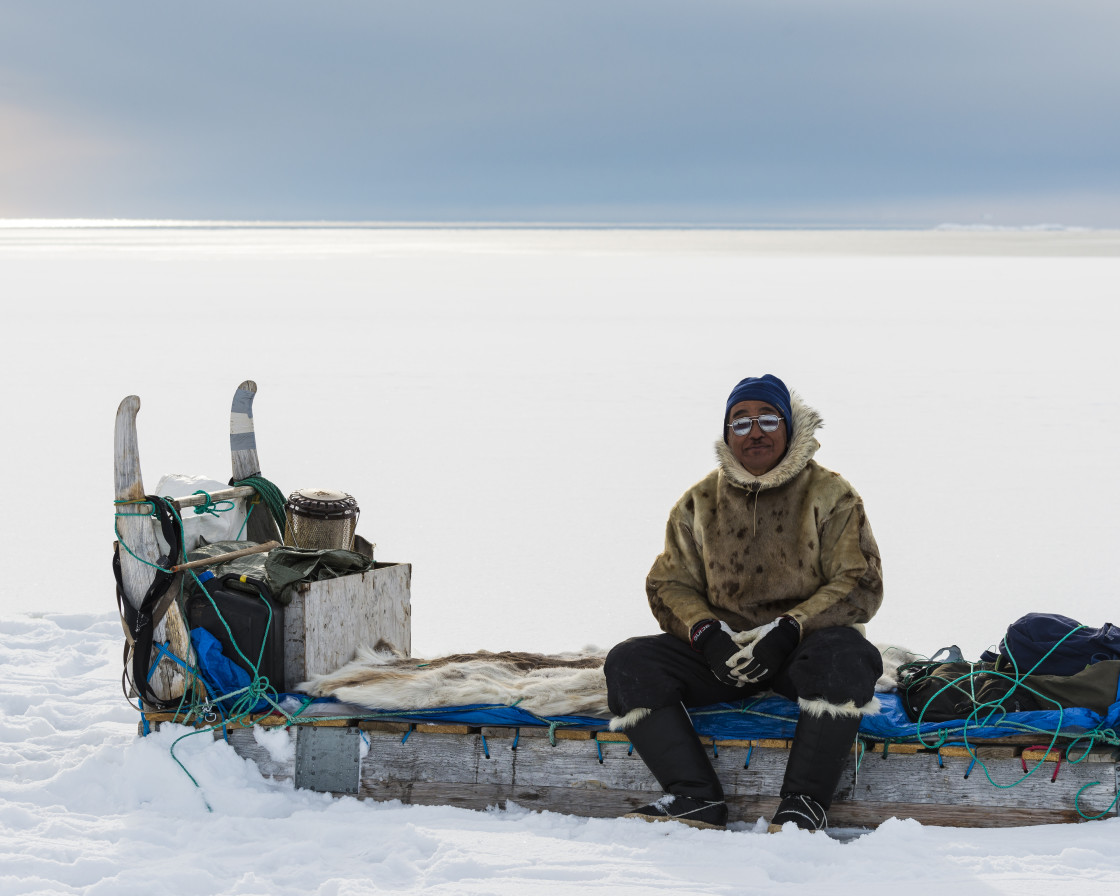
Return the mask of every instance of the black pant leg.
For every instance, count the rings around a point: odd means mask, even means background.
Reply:
[[[737,687],[722,683],[714,675],[703,656],[681,640],[669,634],[631,638],[619,644],[608,653],[604,669],[608,693],[608,708],[617,716],[624,716],[637,709],[654,710],[681,703],[688,708],[744,699],[758,693],[759,688],[752,686]]]
[[[834,706],[853,704],[857,709],[872,702],[876,682],[883,672],[881,653],[857,630],[850,627],[833,627],[810,632],[804,637],[770,685],[774,691],[794,701],[823,701]]]
[[[800,712],[781,792],[783,797],[798,794],[810,796],[825,810],[829,808],[846,764],[860,723],[861,710],[873,700],[875,683],[883,671],[880,652],[856,630],[848,627],[835,627],[808,633],[772,683],[775,690],[800,705]]]

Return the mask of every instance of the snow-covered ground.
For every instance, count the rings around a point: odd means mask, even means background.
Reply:
[[[0,228],[0,291],[6,306],[0,369],[7,429],[0,456],[9,504],[0,527],[6,562],[0,623],[0,893],[269,893],[650,891],[880,893],[935,886],[965,893],[1106,892],[1120,881],[1116,822],[996,831],[937,829],[896,821],[848,842],[806,835],[755,836],[752,823],[723,834],[622,820],[588,820],[516,810],[482,813],[329,799],[263,780],[223,745],[187,737],[175,750],[202,787],[200,793],[170,757],[173,730],[140,741],[118,685],[121,632],[114,617],[109,559],[113,413],[122,396],[140,394],[140,452],[149,487],[168,471],[228,478],[228,402],[241,379],[257,380],[256,425],[264,474],[286,491],[319,484],[352,492],[363,509],[359,530],[378,545],[378,558],[413,562],[413,651],[430,655],[466,648],[566,650],[655,630],[641,588],[672,502],[709,469],[726,393],[742,375],[776,372],[825,415],[820,462],[841,472],[862,492],[883,554],[888,597],[869,635],[929,653],[954,642],[975,656],[1025,611],[1059,611],[1092,625],[1114,620],[1119,486],[1112,455],[1120,427],[1114,390],[1120,302],[1120,234],[1094,232],[770,233],[282,228]]]
[[[1120,819],[1076,825],[986,830],[923,827],[915,822],[892,820],[863,836],[827,837],[792,831],[770,836],[762,823],[737,822],[725,833],[626,819],[585,819],[518,808],[489,812],[336,799],[267,780],[223,743],[196,735],[174,743],[189,730],[170,726],[143,740],[135,736],[135,714],[119,694],[119,623],[108,614],[68,614],[43,617],[6,616],[0,624],[0,894],[209,895],[297,896],[384,893],[473,894],[697,894],[890,894],[921,892],[1043,894],[1113,895],[1120,880]],[[199,784],[198,790],[170,754],[170,747]]]

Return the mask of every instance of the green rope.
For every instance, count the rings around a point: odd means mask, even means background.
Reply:
[[[1014,657],[1009,654],[1015,675],[973,668],[969,672],[946,682],[926,703],[918,717],[915,734],[885,738],[861,733],[859,737],[870,742],[882,742],[886,753],[890,743],[917,743],[927,750],[938,751],[951,740],[958,741],[968,752],[973,764],[979,763],[989,783],[1000,789],[1008,789],[1021,783],[1037,771],[1060,738],[1069,738],[1070,742],[1065,747],[1065,759],[1071,763],[1081,762],[1098,743],[1120,746],[1120,733],[1108,728],[1098,728],[1088,732],[1062,734],[1064,709],[1058,702],[1041,694],[1023,681],[1059,647],[1062,642],[1076,632],[1076,627],[1056,643],[1027,672],[1020,674]],[[1001,785],[994,781],[986,764],[969,741],[969,729],[976,726],[989,727],[994,725],[1018,734],[1037,734],[1051,739],[1040,760],[1025,774],[1011,784]],[[975,703],[975,678],[981,675],[996,675],[1016,685],[998,700],[976,705],[971,714],[959,724],[938,726],[935,731],[923,732],[922,728],[924,715],[934,699],[950,688],[960,691]],[[1060,714],[1056,729],[1047,729],[1006,718],[1007,710],[1003,704],[1017,688],[1021,688],[1054,705]],[[790,722],[788,717],[755,709],[762,697],[737,709],[739,713],[763,719]],[[692,716],[717,715],[726,710],[689,710]],[[1078,758],[1072,758],[1071,752],[1082,740],[1088,743]],[[908,663],[906,667],[941,665],[931,661]],[[1084,815],[1075,798],[1075,807],[1081,816],[1086,819],[1103,817]],[[863,760],[862,749],[857,759],[857,771]],[[936,742],[931,742],[926,737],[936,737]]]
[[[200,733],[200,729],[196,729],[181,736],[174,741],[169,750],[170,755],[176,763],[194,785],[198,791],[208,812],[212,813],[213,809],[206,797],[205,793],[199,783],[183,763],[175,754],[175,748],[182,740]]]
[[[114,531],[117,538],[117,542],[123,547],[128,554],[138,561],[157,570],[167,573],[172,571],[164,568],[137,555],[128,545],[119,531],[119,527],[115,520],[114,525]],[[144,514],[118,514],[115,516],[135,516]]]
[[[254,488],[270,512],[280,532],[284,532],[286,521],[284,508],[285,499],[279,488],[268,480],[260,476],[252,476],[234,482],[234,486],[248,486]]]
[[[137,500],[115,500],[113,505],[147,505],[150,509],[149,511],[132,513],[117,511],[114,515],[114,531],[118,543],[124,548],[126,552],[139,562],[163,572],[169,573],[170,571],[137,555],[124,540],[119,530],[118,518],[129,516],[136,516],[155,517],[155,507],[153,503],[145,499]]]
[[[194,515],[210,514],[216,517],[221,513],[227,512],[233,509],[236,504],[231,500],[213,501],[210,494],[202,489],[191,493],[195,495],[203,495],[205,499],[204,503],[193,508]]]
[[[1090,787],[1101,785],[1100,780],[1086,784],[1077,791],[1074,800],[1074,806],[1079,815],[1086,820],[1095,820],[1103,817],[1113,810],[1120,798],[1120,789],[1107,808],[1100,813],[1095,815],[1088,815],[1084,813],[1080,807],[1080,798],[1082,793]]]
[[[244,519],[235,539],[237,541],[241,541],[251,514],[254,508],[259,502],[254,501],[249,503],[249,507]]]
[[[1063,636],[1026,672],[1020,673],[1018,663],[1010,649],[1008,655],[1014,675],[1009,675],[997,670],[978,670],[970,662],[970,671],[946,683],[930,697],[918,715],[916,740],[928,749],[939,749],[945,742],[951,729],[938,729],[938,744],[928,744],[921,731],[922,720],[931,703],[946,690],[955,689],[970,696],[975,707],[959,728],[964,746],[972,760],[972,765],[979,763],[989,784],[1000,789],[1009,789],[1020,784],[1038,771],[1061,737],[1071,737],[1070,742],[1065,747],[1065,759],[1071,763],[1084,761],[1098,741],[1114,745],[1120,744],[1116,731],[1100,728],[1075,735],[1062,734],[1064,707],[1057,701],[1047,697],[1025,683],[1025,679],[1035,671],[1064,641],[1084,626],[1077,626]],[[1028,771],[1024,763],[1025,773],[1010,784],[999,784],[992,777],[988,767],[968,739],[969,726],[975,723],[983,727],[991,726],[1004,727],[1023,733],[1039,733],[1050,738],[1039,760]],[[1008,720],[1004,702],[1019,688],[1046,702],[1053,704],[1059,716],[1056,726],[1050,730]],[[993,676],[1011,682],[1013,686],[1000,699],[976,705],[974,681],[980,675]],[[1080,794],[1093,783],[1081,787],[1075,797],[1074,806],[1079,815],[1087,820],[1103,817],[1117,803],[1116,798],[1102,814],[1092,816],[1086,815],[1079,805]],[[1072,758],[1071,751],[1083,740],[1088,744],[1078,758]],[[968,691],[960,686],[960,682],[968,680]],[[910,667],[925,665],[921,663],[910,663]],[[980,715],[985,712],[986,716],[981,720]]]

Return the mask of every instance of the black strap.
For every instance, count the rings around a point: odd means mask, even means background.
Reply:
[[[154,639],[154,629],[165,613],[173,596],[171,589],[177,575],[167,570],[182,561],[182,535],[173,506],[164,498],[149,495],[144,498],[151,504],[160,523],[162,533],[169,546],[169,556],[160,558],[156,573],[138,609],[126,599],[124,592],[119,546],[114,548],[113,569],[116,582],[117,602],[131,642],[125,646],[124,663],[128,666],[128,650],[132,651],[132,683],[142,700],[156,709],[169,706],[153,693],[148,682]]]

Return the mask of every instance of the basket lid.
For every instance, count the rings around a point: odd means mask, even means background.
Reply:
[[[294,514],[322,519],[344,519],[357,516],[360,510],[355,499],[346,493],[335,490],[315,488],[305,488],[292,493],[288,498],[285,506]]]

